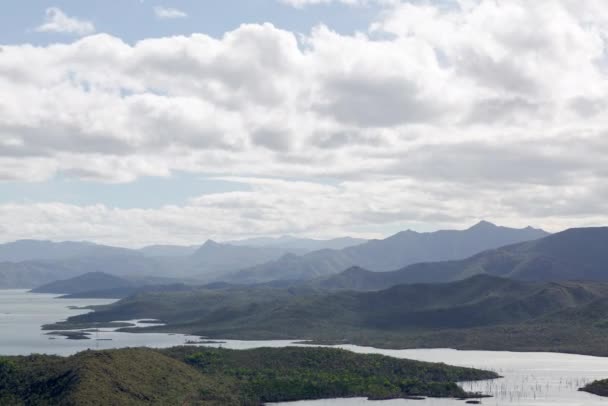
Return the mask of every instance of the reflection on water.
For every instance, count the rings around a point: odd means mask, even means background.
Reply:
[[[608,378],[608,358],[604,358],[565,354],[493,352],[483,351],[459,351],[446,349],[426,350],[384,350],[348,345],[336,346],[358,353],[372,353],[431,362],[441,362],[453,365],[486,369],[495,371],[505,378],[495,380],[460,384],[468,391],[490,394],[492,398],[483,399],[482,404],[499,406],[504,405],[533,406],[557,405],[570,406],[608,406],[608,400],[578,391],[580,387],[593,380]],[[198,337],[168,334],[148,334],[119,333],[111,329],[105,329],[92,333],[90,340],[74,341],[59,337],[52,339],[41,330],[41,325],[58,321],[88,311],[69,308],[113,303],[113,300],[93,299],[58,299],[52,295],[31,294],[22,290],[0,291],[0,355],[25,355],[33,353],[68,355],[87,349],[101,349],[144,346],[162,348],[185,344],[189,340],[197,341]],[[378,406],[408,405],[435,406],[465,405],[463,401],[448,399],[370,401],[358,398],[284,403],[284,405],[317,406],[373,405]],[[296,344],[291,341],[252,341],[222,340],[223,344],[204,344],[204,346],[244,349],[264,347],[283,347]]]

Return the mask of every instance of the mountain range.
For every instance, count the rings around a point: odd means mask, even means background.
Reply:
[[[337,250],[324,249],[306,253],[312,246],[357,244],[359,240],[348,238],[327,241],[286,238],[248,241],[257,246],[237,245],[208,241],[199,247],[153,246],[138,250],[112,247],[85,242],[69,242],[59,243],[44,241],[26,240],[0,245],[0,288],[34,288],[54,281],[72,278],[86,273],[101,272],[129,279],[142,279],[159,278],[169,283],[184,281],[199,283],[222,281],[237,283],[255,283],[273,280],[290,279],[310,279],[339,273],[355,264],[376,271],[399,268],[421,260],[435,261],[450,258],[464,258],[470,254],[509,243],[529,240],[547,235],[544,231],[528,228],[519,230],[496,226],[485,221],[467,230],[452,230],[429,233],[403,232],[383,240],[375,240]]]
[[[373,240],[366,243],[338,250],[320,250],[301,256],[287,255],[275,261],[251,267],[229,276],[225,280],[241,283],[245,282],[256,283],[274,280],[306,280],[336,274],[355,265],[376,272],[390,271],[417,263],[462,259],[486,250],[524,241],[534,240],[550,235],[544,231],[529,227],[522,229],[500,227],[485,221],[483,221],[466,230],[445,230],[428,233],[420,233],[409,230],[394,235],[383,240]]]
[[[474,275],[484,274],[529,281],[558,281],[569,280],[608,281],[608,227],[590,228],[571,229],[536,240],[512,245],[480,253],[464,260],[420,263],[408,266],[396,271],[388,272],[374,272],[357,267],[353,267],[342,273],[315,281],[315,286],[333,289],[380,290],[399,284],[424,283],[435,283],[461,280]]]

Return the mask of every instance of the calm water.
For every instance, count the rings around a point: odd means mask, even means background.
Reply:
[[[71,316],[86,313],[87,310],[70,309],[70,307],[78,307],[108,304],[116,301],[112,299],[58,299],[56,295],[40,294],[32,294],[22,290],[0,290],[0,355],[24,355],[35,353],[62,355],[70,355],[88,349],[101,349],[142,346],[147,346],[161,348],[182,345],[189,339],[195,339],[195,337],[179,335],[119,333],[115,332],[111,329],[102,329],[98,334],[94,333],[89,340],[68,340],[62,337],[53,337],[46,335],[46,331],[40,330],[42,325],[64,320]]]
[[[518,353],[475,351],[458,351],[445,349],[429,350],[382,350],[373,348],[346,345],[338,347],[360,353],[373,353],[418,360],[494,370],[505,378],[493,381],[461,384],[465,389],[490,394],[495,397],[482,400],[485,405],[504,405],[535,406],[553,405],[584,406],[608,405],[608,400],[577,391],[579,387],[593,380],[608,378],[608,358],[603,358],[574,355],[545,353]],[[187,339],[196,339],[192,336],[160,334],[141,334],[119,333],[106,329],[92,336],[92,340],[75,341],[58,337],[52,341],[41,329],[41,325],[58,321],[87,311],[70,309],[71,306],[83,306],[107,304],[114,300],[88,299],[58,299],[52,295],[31,294],[22,290],[0,291],[0,355],[25,355],[33,353],[68,355],[87,349],[100,349],[143,346],[161,348],[184,344]],[[422,401],[397,400],[372,402],[365,399],[338,399],[332,400],[283,403],[283,405],[314,406],[374,405],[379,406],[406,405],[442,406],[465,405],[463,401],[439,399],[429,399]],[[246,341],[224,340],[223,348],[244,349],[263,347],[280,347],[295,345],[292,341]],[[97,338],[110,341],[97,341]]]
[[[461,384],[466,390],[491,394],[493,398],[483,399],[483,405],[503,405],[536,406],[552,405],[585,406],[608,405],[608,400],[576,390],[594,380],[608,378],[608,358],[591,357],[575,355],[544,353],[522,353],[471,351],[460,351],[444,349],[430,350],[382,350],[353,346],[340,346],[342,348],[361,353],[377,353],[395,357],[434,362],[442,362],[454,365],[494,370],[505,378],[499,380]],[[303,406],[320,406],[371,405],[382,406],[405,405],[446,406],[465,405],[463,401],[444,399],[429,399],[422,401],[393,400],[372,402],[364,399],[318,401],[282,403],[282,405]]]

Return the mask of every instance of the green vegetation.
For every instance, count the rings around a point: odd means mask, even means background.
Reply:
[[[479,275],[464,281],[445,284],[402,285],[378,292],[330,292],[306,288],[234,288],[137,295],[108,306],[98,307],[95,312],[73,317],[66,323],[46,327],[56,330],[67,330],[72,322],[81,327],[90,323],[149,318],[165,321],[165,326],[126,330],[138,332],[178,332],[218,339],[297,339],[328,343],[351,343],[386,348],[445,348],[528,351],[551,351],[601,355],[608,355],[608,284],[576,282],[550,283],[523,282],[489,276]]]
[[[496,374],[491,372],[391,358],[378,355],[362,355],[336,349],[302,348],[260,349],[243,351],[179,347],[165,350],[129,349],[98,352],[87,351],[68,358],[49,356],[10,357],[0,359],[0,405],[100,405],[113,404],[146,405],[150,404],[215,405],[258,405],[262,402],[361,396],[380,399],[414,396],[457,397],[469,396],[454,382],[497,378]]]

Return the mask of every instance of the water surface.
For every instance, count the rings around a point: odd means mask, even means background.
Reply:
[[[41,329],[41,325],[62,321],[71,316],[85,313],[90,310],[76,309],[72,307],[82,307],[94,305],[103,305],[112,303],[116,299],[59,299],[57,295],[45,294],[34,294],[24,290],[0,290],[0,355],[28,355],[34,353],[60,355],[68,356],[87,349],[102,349],[145,346],[160,348],[182,345],[187,341],[197,337],[180,335],[120,333],[116,332],[112,329],[101,329],[99,333],[93,333],[90,340],[69,340],[62,337],[49,336]]]
[[[484,405],[546,406],[550,405],[575,406],[608,406],[608,400],[576,390],[594,380],[608,378],[608,358],[564,354],[473,351],[459,351],[446,349],[424,350],[386,350],[349,345],[342,345],[337,347],[359,353],[372,353],[431,362],[442,362],[453,365],[493,370],[505,377],[499,380],[460,384],[468,391],[488,393],[495,397],[483,400]],[[0,355],[27,355],[33,353],[68,355],[88,349],[101,349],[146,346],[156,348],[162,348],[185,344],[186,340],[196,340],[197,337],[156,333],[151,334],[119,333],[111,329],[103,329],[98,333],[94,333],[91,340],[68,340],[62,337],[52,339],[41,330],[42,325],[64,320],[68,317],[90,311],[70,308],[113,303],[114,299],[58,299],[56,295],[33,294],[23,290],[0,290]],[[367,405],[384,406],[402,405],[445,406],[465,405],[463,401],[448,399],[369,401],[365,399],[337,399],[331,400],[283,403],[283,405],[308,406],[324,406]],[[205,344],[209,346],[237,349],[299,345],[292,341],[254,341],[220,340],[223,344]]]

